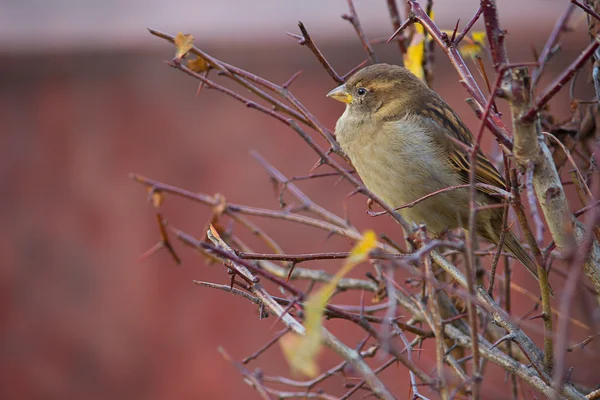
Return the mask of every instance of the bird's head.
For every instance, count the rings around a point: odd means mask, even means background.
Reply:
[[[329,92],[326,96],[347,104],[352,112],[364,112],[372,115],[377,113],[383,117],[393,117],[403,112],[412,105],[418,105],[419,99],[430,93],[429,88],[418,78],[405,68],[387,64],[377,64],[363,68],[357,72],[345,83]]]

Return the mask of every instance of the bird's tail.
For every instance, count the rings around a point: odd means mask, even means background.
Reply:
[[[535,262],[532,257],[528,254],[521,244],[511,231],[508,231],[505,238],[504,245],[508,250],[511,253],[519,260],[536,279],[538,279],[537,267]]]
[[[507,249],[518,259],[537,280],[539,280],[536,263],[533,258],[529,255],[518,240],[511,231],[508,231],[506,235],[504,244]],[[551,287],[549,289],[553,298],[554,293]]]

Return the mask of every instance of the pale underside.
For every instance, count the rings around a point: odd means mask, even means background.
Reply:
[[[421,116],[409,115],[398,121],[378,122],[356,118],[347,109],[336,125],[336,136],[342,148],[351,160],[358,173],[367,187],[392,207],[398,207],[414,201],[432,192],[452,186],[464,184],[464,180],[449,164],[448,148],[439,137],[442,133],[437,126]],[[431,234],[436,235],[449,228],[464,227],[468,224],[469,190],[466,188],[438,194],[419,203],[412,207],[399,210],[406,219],[416,224],[425,224]],[[478,230],[489,224],[490,212],[478,213]],[[477,201],[479,205],[490,204],[490,195],[477,192]]]

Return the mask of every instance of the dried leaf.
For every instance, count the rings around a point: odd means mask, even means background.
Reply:
[[[188,60],[187,65],[188,68],[195,72],[199,73],[204,72],[209,70],[210,66],[206,60],[198,56],[197,55],[195,59]]]
[[[193,47],[194,37],[190,34],[184,34],[179,32],[174,39],[174,43],[177,49],[175,57],[179,59],[183,58],[189,51]]]
[[[318,373],[318,368],[316,362],[316,358],[320,350],[322,329],[322,321],[324,309],[336,289],[339,280],[357,265],[367,259],[370,252],[376,245],[376,234],[372,231],[367,231],[360,242],[354,248],[342,267],[335,275],[329,283],[310,296],[304,305],[305,316],[304,325],[307,331],[303,337],[291,332],[285,335],[280,341],[284,355],[288,361],[294,373],[300,373],[313,379]]]
[[[151,201],[154,208],[159,208],[162,204],[164,201],[165,197],[165,193],[162,192],[154,189],[154,188],[149,187],[148,190],[149,201]]]

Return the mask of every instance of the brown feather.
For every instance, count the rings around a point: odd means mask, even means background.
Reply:
[[[346,92],[350,101],[336,125],[336,137],[368,188],[392,206],[397,207],[416,200],[435,191],[469,182],[470,168],[469,150],[473,145],[473,135],[458,116],[443,99],[409,71],[401,67],[382,64],[378,64],[361,69],[340,89]],[[425,223],[429,232],[435,235],[449,229],[458,227],[467,228],[470,202],[468,189],[457,189],[430,197],[409,208],[401,208],[400,213],[415,224]],[[502,224],[502,209],[488,209],[477,213],[476,227],[477,234],[498,245]],[[475,166],[476,182],[506,190],[504,179],[482,152],[478,152]],[[536,264],[512,233],[508,232],[505,239],[506,248],[537,278]],[[478,187],[476,201],[478,205],[498,204],[500,200],[493,189]]]

